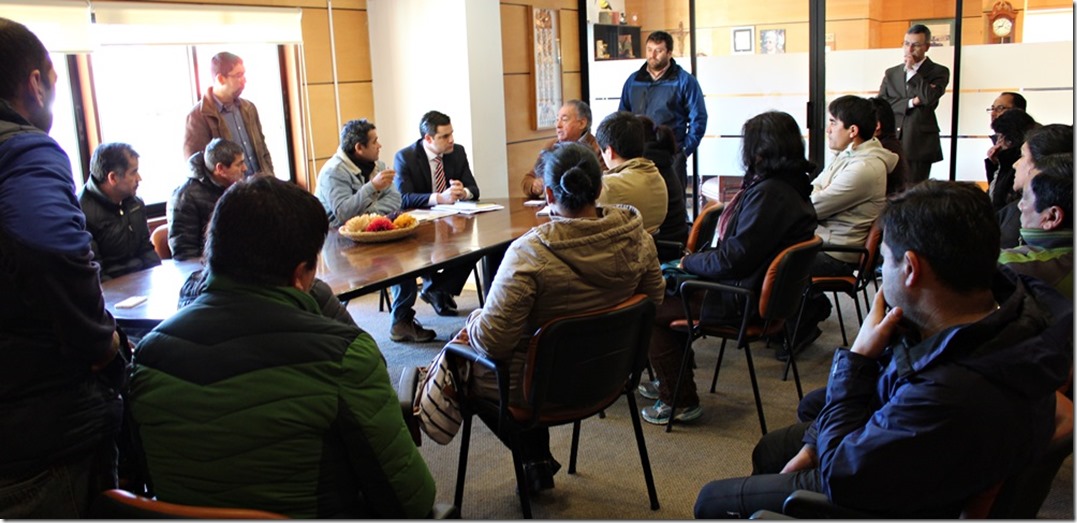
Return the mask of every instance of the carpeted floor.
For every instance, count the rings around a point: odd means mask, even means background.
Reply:
[[[691,519],[696,496],[706,481],[750,474],[750,452],[761,434],[743,353],[728,349],[715,395],[707,392],[720,341],[709,339],[697,342],[697,382],[705,415],[693,423],[676,425],[672,433],[665,433],[663,428],[644,423],[644,431],[661,507],[651,512],[625,399],[615,404],[604,419],[594,418],[583,422],[577,475],[567,474],[571,427],[555,428],[550,435],[554,456],[566,467],[556,476],[556,488],[533,498],[534,517],[552,519]],[[515,491],[511,454],[481,422],[475,420],[462,511],[464,519],[518,519],[522,517]],[[479,307],[475,290],[467,290],[457,300],[462,312],[459,317],[438,317],[426,303],[417,303],[417,318],[438,333],[436,341],[423,344],[401,344],[388,340],[389,312],[378,312],[377,293],[352,301],[348,308],[360,326],[372,334],[388,361],[390,375],[395,381],[405,366],[425,365],[462,326],[466,312]],[[781,382],[782,363],[773,358],[773,349],[752,346],[768,428],[772,430],[794,422],[797,396],[793,381]],[[835,314],[822,325],[824,334],[797,358],[805,392],[825,385],[833,348],[843,343]],[[420,449],[438,485],[438,501],[452,503],[460,444],[458,438],[445,447],[426,439]],[[1038,517],[1074,520],[1074,475],[1072,456],[1066,460]],[[856,335],[857,319],[850,300],[842,298],[844,317],[850,340]],[[637,396],[641,406],[647,403]]]

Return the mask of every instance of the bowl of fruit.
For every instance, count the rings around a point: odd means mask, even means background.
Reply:
[[[419,223],[414,217],[407,213],[395,213],[385,216],[373,213],[353,217],[337,229],[341,235],[356,242],[363,243],[373,243],[391,241],[407,237],[415,233]]]

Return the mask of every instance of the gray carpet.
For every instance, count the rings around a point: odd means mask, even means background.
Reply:
[[[571,427],[555,428],[551,433],[551,450],[564,467],[556,477],[556,487],[533,498],[533,517],[551,519],[690,519],[698,490],[709,480],[750,474],[750,453],[761,434],[743,353],[727,349],[716,394],[708,392],[720,341],[708,339],[697,342],[696,380],[704,410],[703,418],[689,424],[678,424],[670,434],[662,428],[644,423],[644,432],[661,508],[651,512],[625,399],[610,408],[605,419],[594,418],[583,422],[577,475],[567,475]],[[479,420],[474,424],[462,512],[464,519],[518,519],[522,517],[515,491],[511,455]],[[438,333],[436,341],[423,344],[401,344],[388,340],[389,312],[378,312],[377,294],[353,300],[348,307],[356,321],[376,339],[388,362],[390,375],[395,382],[404,366],[425,365],[462,326],[466,312],[478,307],[477,294],[467,289],[457,300],[462,312],[459,317],[438,317],[426,303],[417,303],[417,318]],[[794,422],[797,396],[793,380],[781,382],[782,363],[773,358],[773,350],[758,346],[752,349],[768,426],[772,430]],[[825,385],[833,348],[843,343],[835,314],[822,325],[824,334],[797,358],[805,392]],[[438,501],[453,502],[460,437],[445,447],[426,439],[420,449],[438,485]],[[1072,456],[1066,460],[1038,517],[1074,520],[1074,476]],[[856,335],[857,319],[850,300],[842,297],[843,311],[850,341]]]

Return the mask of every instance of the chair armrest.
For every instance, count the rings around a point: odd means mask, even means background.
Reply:
[[[680,242],[665,240],[654,239],[658,257],[661,262],[682,258],[686,253],[684,244]]]
[[[480,354],[468,345],[450,342],[443,347],[447,354],[470,362],[474,365],[479,365],[494,371],[499,391],[499,415],[502,420],[507,417],[508,409],[509,372],[507,364],[499,363]],[[457,384],[463,383],[459,370],[455,365],[455,358],[448,358],[448,363]]]
[[[496,372],[499,371],[499,364],[478,353],[474,349],[467,345],[463,344],[450,342],[443,347],[449,354],[468,361],[474,364],[480,365]]]
[[[727,292],[749,296],[755,294],[752,290],[742,287],[715,282],[695,279],[682,282],[680,289],[681,294],[685,301],[688,301],[690,295],[700,290],[708,291]]]
[[[799,519],[864,519],[873,518],[870,514],[836,505],[829,501],[825,494],[807,490],[796,490],[786,498],[783,504],[783,514]]]
[[[742,324],[746,325],[750,318],[750,312],[756,300],[755,291],[743,287],[715,282],[695,279],[686,281],[681,284],[680,289],[685,316],[690,329],[694,329],[692,321],[693,316],[691,310],[692,302],[691,295],[698,291],[740,294],[746,297],[741,317]],[[702,325],[702,307],[700,307],[699,324]]]
[[[821,245],[819,252],[832,252],[855,253],[866,255],[868,252],[867,248],[860,246],[844,246],[825,243]]]
[[[406,426],[416,446],[421,446],[422,441],[418,419],[414,412],[414,407],[416,393],[419,377],[418,367],[409,366],[403,369],[398,385],[397,395]]]

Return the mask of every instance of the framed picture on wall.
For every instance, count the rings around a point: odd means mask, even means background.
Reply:
[[[952,46],[951,36],[954,30],[954,19],[950,18],[945,19],[934,19],[918,21],[912,21],[909,25],[921,24],[925,25],[931,32],[931,47]]]
[[[562,104],[561,64],[558,31],[558,15],[556,9],[542,8],[531,8],[531,22],[534,83],[532,94],[534,112],[532,120],[534,129],[538,130],[556,127],[557,114]]]
[[[785,29],[766,29],[760,31],[760,54],[780,54],[785,53]]]
[[[731,29],[731,33],[732,43],[731,47],[734,54],[749,53],[754,53],[754,26],[747,26],[743,27],[735,27]]]

